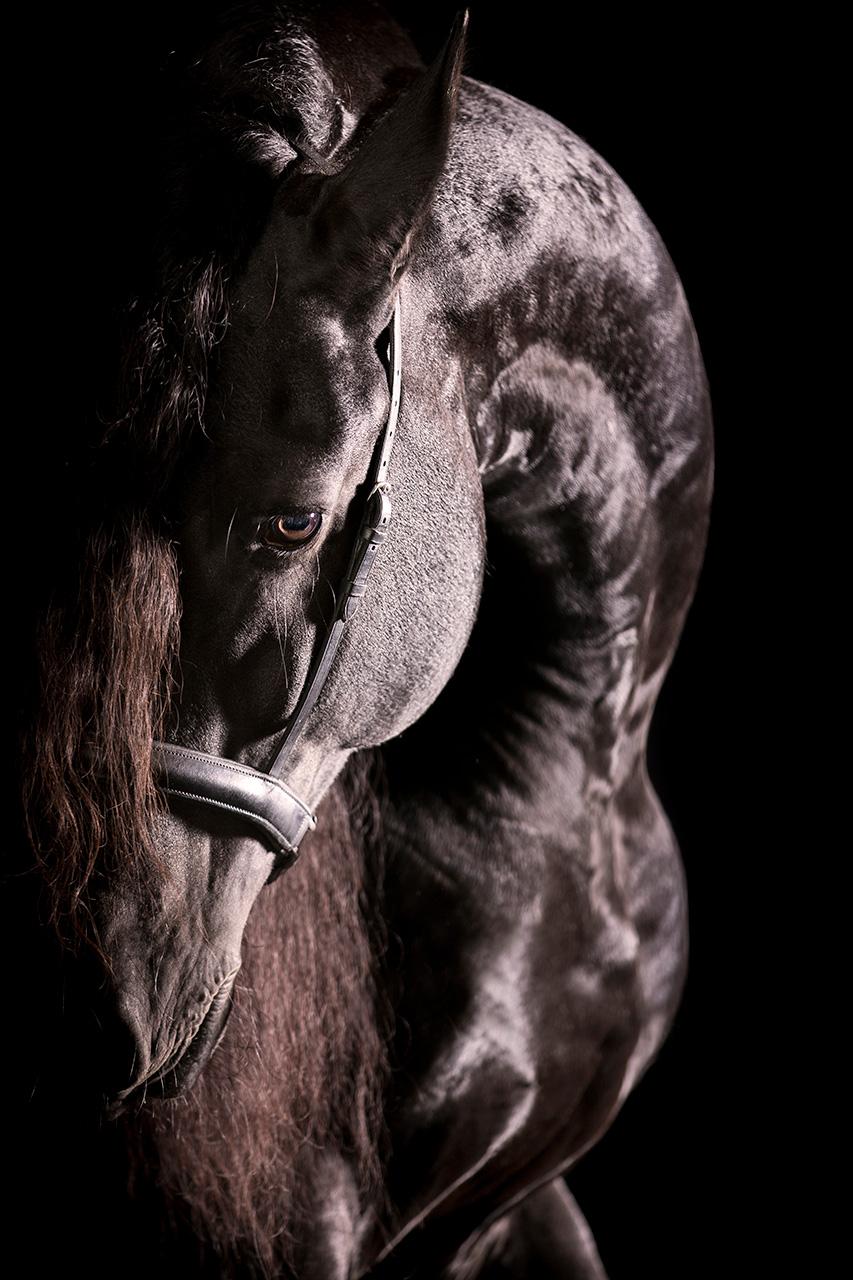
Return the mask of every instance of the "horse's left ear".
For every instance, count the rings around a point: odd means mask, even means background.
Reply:
[[[450,131],[455,114],[468,20],[467,9],[458,13],[444,48],[429,68],[417,79],[371,133],[346,169],[328,179],[312,217],[314,244],[325,265],[335,274],[344,296],[352,296],[355,290],[396,283],[406,264],[416,234],[425,219],[446,158]]]

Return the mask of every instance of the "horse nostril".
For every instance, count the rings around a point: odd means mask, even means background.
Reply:
[[[145,1036],[136,1019],[123,1016],[121,1012],[114,1009],[106,1011],[96,1011],[94,1015],[99,1029],[99,1075],[103,1092],[111,1097],[125,1091],[146,1075],[150,1064],[150,1050]]]
[[[131,1017],[118,1029],[117,1019],[113,1019],[112,1041],[109,1052],[108,1078],[110,1086],[106,1091],[109,1100],[108,1109],[112,1115],[118,1115],[134,1098],[174,1098],[193,1085],[221,1040],[231,1010],[236,969],[217,989],[190,1038],[176,1041],[179,1046],[166,1061],[153,1061],[148,1037],[141,1035],[142,1028],[135,1028]]]

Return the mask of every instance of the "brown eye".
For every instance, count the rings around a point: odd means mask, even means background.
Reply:
[[[316,533],[320,526],[322,518],[320,512],[295,512],[272,517],[260,530],[261,538],[266,545],[276,549],[285,549],[296,548],[308,542]]]

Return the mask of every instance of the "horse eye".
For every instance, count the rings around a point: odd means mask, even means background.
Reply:
[[[312,539],[321,525],[322,515],[318,512],[294,512],[271,517],[260,529],[260,535],[263,542],[274,549],[284,549],[300,547]]]

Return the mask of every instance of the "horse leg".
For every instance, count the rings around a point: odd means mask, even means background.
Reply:
[[[447,1269],[447,1280],[607,1280],[590,1228],[564,1181],[560,1178],[535,1192],[496,1222]]]

